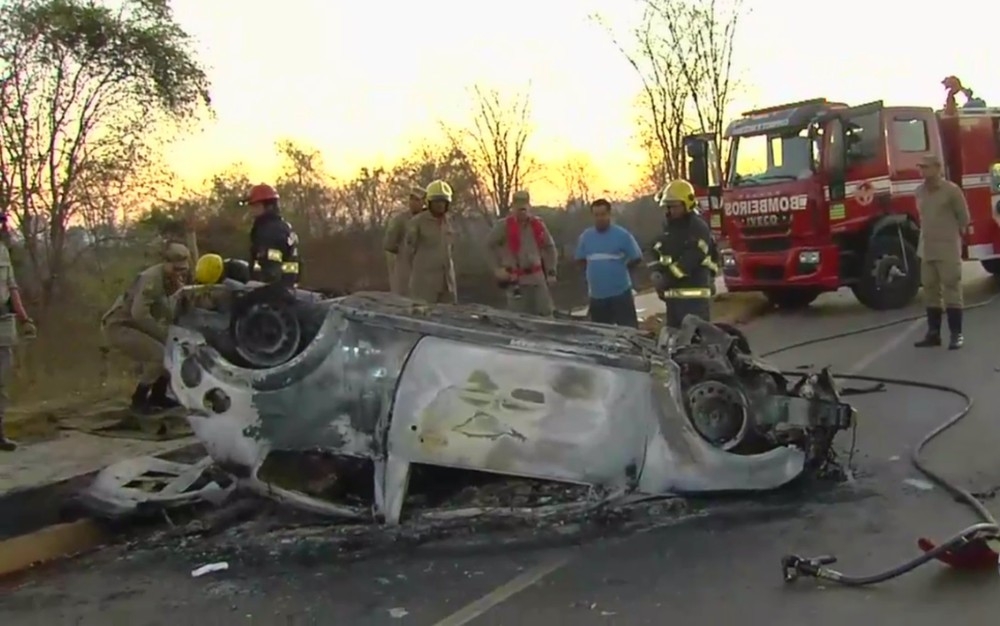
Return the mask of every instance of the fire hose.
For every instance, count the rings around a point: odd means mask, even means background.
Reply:
[[[923,389],[951,394],[962,399],[963,406],[922,438],[912,451],[910,457],[913,467],[975,512],[983,521],[962,530],[938,545],[926,539],[918,539],[918,545],[922,554],[884,571],[869,575],[849,575],[829,567],[838,561],[833,555],[806,557],[792,554],[782,557],[781,564],[784,579],[788,584],[802,577],[816,578],[852,587],[867,586],[887,581],[905,574],[932,560],[939,560],[958,569],[996,569],[998,565],[998,553],[989,544],[994,541],[1000,546],[1000,525],[983,503],[969,491],[950,481],[927,466],[922,456],[924,449],[941,434],[958,424],[971,412],[974,400],[968,393],[951,386],[914,380],[855,374],[835,374],[835,378]],[[922,319],[921,314],[798,342],[764,353],[760,357],[766,357],[804,347],[875,331]],[[997,299],[997,294],[983,301],[964,308],[968,310],[986,307]],[[787,375],[798,375],[798,372],[781,372]]]

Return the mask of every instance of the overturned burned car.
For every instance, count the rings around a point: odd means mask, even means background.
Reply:
[[[429,466],[579,485],[603,501],[631,496],[774,489],[826,461],[834,436],[853,422],[853,408],[841,401],[829,372],[807,373],[794,382],[754,357],[739,331],[690,317],[680,331],[664,331],[658,338],[636,330],[573,321],[530,317],[476,305],[424,305],[386,293],[360,293],[329,299],[310,292],[282,293],[250,285],[231,284],[186,288],[168,342],[166,360],[176,398],[191,411],[192,428],[217,463],[237,476],[243,486],[322,514],[396,524],[407,517],[407,495],[414,469]],[[308,474],[310,485],[288,481],[289,459],[298,459],[290,471]]]

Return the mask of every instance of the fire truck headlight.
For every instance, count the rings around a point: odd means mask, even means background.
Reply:
[[[720,254],[721,258],[722,266],[725,269],[731,269],[736,267],[736,258],[731,252],[725,251]]]
[[[820,251],[803,251],[799,253],[798,258],[799,264],[804,265],[820,265]]]

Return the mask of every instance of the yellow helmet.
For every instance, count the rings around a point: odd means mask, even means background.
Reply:
[[[224,272],[224,261],[220,255],[209,253],[201,256],[196,264],[194,275],[196,283],[204,285],[212,285],[217,283],[222,279]]]
[[[682,179],[678,179],[671,182],[663,189],[659,195],[658,200],[660,206],[665,207],[670,203],[677,202],[682,203],[687,211],[691,211],[696,205],[695,189],[691,183]]]
[[[428,185],[426,189],[426,201],[429,203],[435,200],[442,200],[451,203],[453,196],[453,191],[451,186],[446,182],[442,180],[435,180]]]

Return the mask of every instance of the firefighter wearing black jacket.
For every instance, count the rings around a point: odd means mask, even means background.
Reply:
[[[300,264],[298,248],[298,237],[288,222],[281,217],[278,202],[279,196],[274,188],[266,184],[254,185],[244,203],[249,206],[254,218],[250,234],[250,264],[252,280],[273,284],[279,283],[288,287],[295,287],[299,281],[300,273]]]
[[[659,196],[659,205],[666,210],[666,224],[664,232],[653,244],[649,265],[654,285],[660,298],[666,303],[666,325],[677,329],[686,315],[693,314],[705,320],[710,320],[710,306],[713,293],[715,277],[718,272],[717,259],[718,253],[708,225],[695,211],[696,201],[693,185],[684,180],[675,180],[666,186]]]

